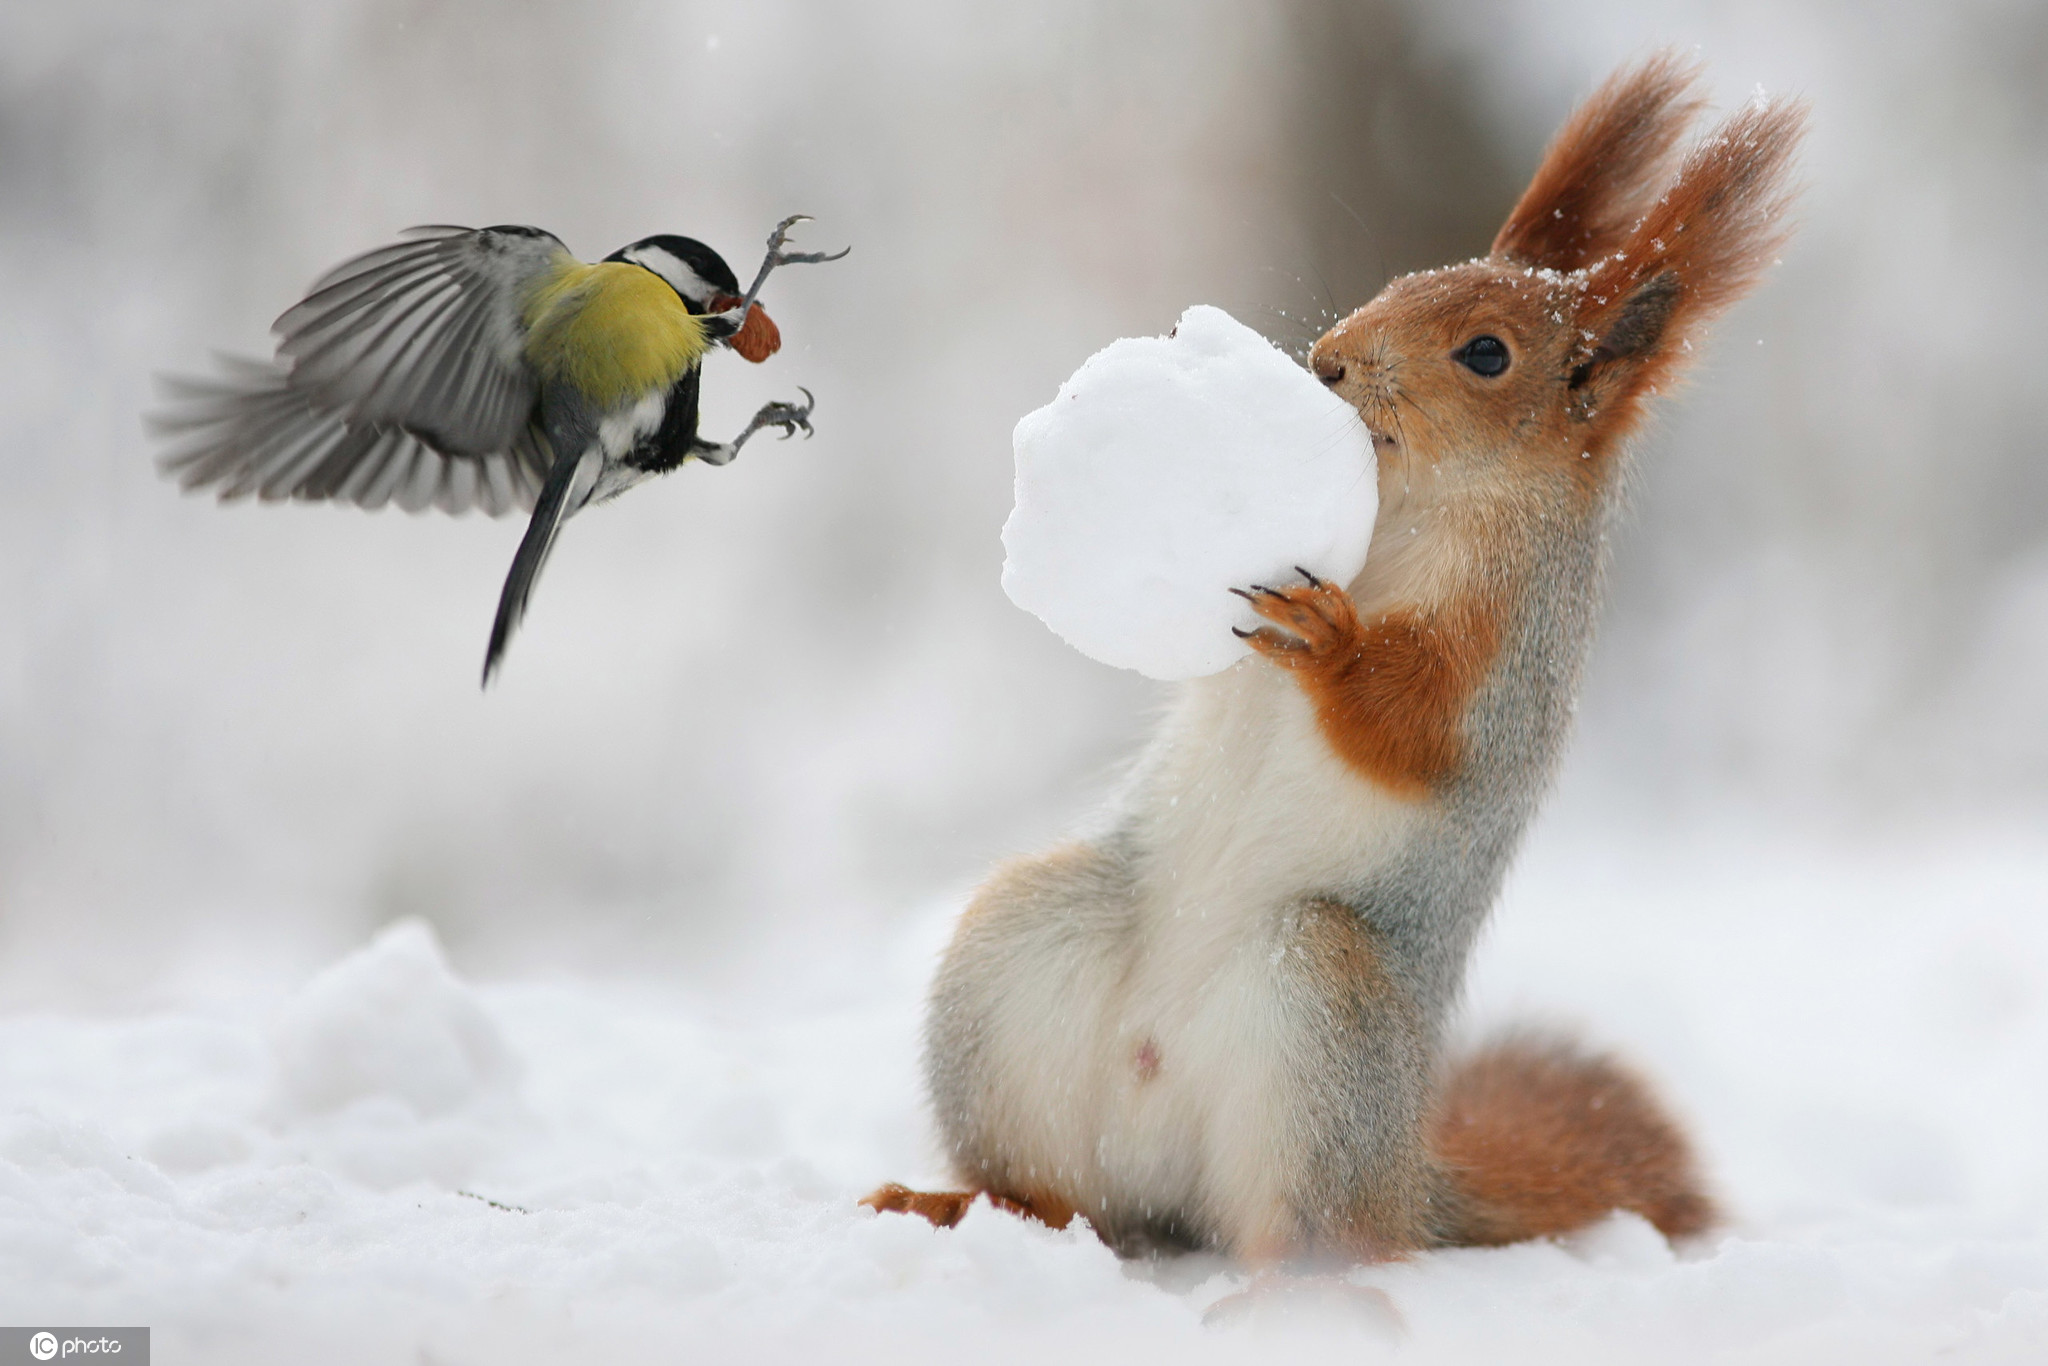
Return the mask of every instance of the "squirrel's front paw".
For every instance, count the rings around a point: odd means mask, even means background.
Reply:
[[[1275,624],[1247,631],[1233,627],[1233,633],[1246,640],[1253,649],[1279,663],[1292,666],[1336,652],[1354,650],[1362,633],[1352,600],[1342,588],[1296,566],[1305,583],[1281,588],[1254,585],[1250,590],[1229,590],[1248,601],[1260,615]]]

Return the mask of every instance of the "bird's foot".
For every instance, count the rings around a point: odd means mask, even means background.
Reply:
[[[815,401],[809,390],[799,387],[805,398],[802,403],[773,402],[763,405],[737,437],[730,442],[718,446],[702,445],[691,453],[698,459],[711,465],[725,465],[737,456],[742,446],[756,433],[770,427],[780,428],[784,440],[801,431],[807,439],[814,434],[809,418]]]
[[[850,246],[835,253],[809,252],[789,252],[784,250],[790,229],[797,223],[809,220],[809,215],[798,214],[787,217],[778,224],[768,238],[768,250],[752,283],[737,309],[738,318],[743,321],[753,305],[770,273],[777,267],[788,264],[815,263],[841,259],[851,251]]]
[[[805,399],[800,403],[773,402],[763,405],[754,416],[746,429],[734,443],[735,448],[755,432],[768,427],[781,428],[782,439],[788,439],[800,430],[807,439],[814,434],[809,418],[816,402],[808,389],[798,386]]]
[[[782,265],[804,263],[817,263],[841,259],[850,253],[850,246],[835,253],[815,252],[785,252],[783,248],[787,241],[790,228],[799,223],[812,220],[809,215],[798,214],[787,217],[778,224],[768,239],[768,250],[763,272]]]

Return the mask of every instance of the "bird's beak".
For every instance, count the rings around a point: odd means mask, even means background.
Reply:
[[[759,363],[778,352],[781,342],[779,329],[762,307],[757,304],[749,311],[745,324],[728,342],[732,349],[750,362]],[[715,302],[716,307],[734,307],[740,302],[738,298],[725,298]]]

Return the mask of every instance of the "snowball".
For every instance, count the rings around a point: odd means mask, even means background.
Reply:
[[[1371,438],[1354,410],[1271,344],[1218,308],[1189,307],[1170,336],[1118,340],[1088,359],[1048,405],[1025,416],[1015,427],[1015,507],[1003,529],[1005,593],[1085,655],[1167,681],[1218,673],[1249,651],[1230,627],[1251,628],[1259,619],[1230,588],[1293,581],[1297,565],[1338,583],[1348,583],[1364,564],[1378,503]]]

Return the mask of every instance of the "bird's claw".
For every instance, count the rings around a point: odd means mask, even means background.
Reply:
[[[738,317],[743,322],[754,305],[766,280],[775,269],[788,264],[825,262],[839,259],[850,253],[850,246],[836,253],[800,252],[787,252],[783,250],[790,228],[797,223],[808,220],[809,216],[800,214],[787,217],[778,224],[768,238],[768,249],[753,281],[737,306]]]
[[[801,430],[807,439],[814,434],[809,420],[815,401],[809,390],[798,387],[805,397],[802,403],[771,402],[762,406],[736,438],[726,446],[703,448],[696,454],[708,464],[728,464],[755,434],[766,428],[779,428],[784,441]]]
[[[798,386],[800,392],[804,394],[804,402],[800,404],[775,402],[766,405],[757,413],[754,421],[757,427],[777,427],[781,429],[781,439],[786,440],[801,430],[807,440],[815,434],[808,418],[814,407],[815,399],[808,389]]]
[[[768,239],[768,260],[776,267],[789,264],[804,263],[817,263],[841,259],[850,252],[850,246],[835,253],[813,252],[783,252],[790,228],[799,223],[812,220],[810,215],[796,214],[783,219],[775,228]]]
[[[777,266],[804,263],[821,263],[839,260],[850,254],[851,246],[832,253],[820,252],[788,253],[778,253],[776,258]]]

